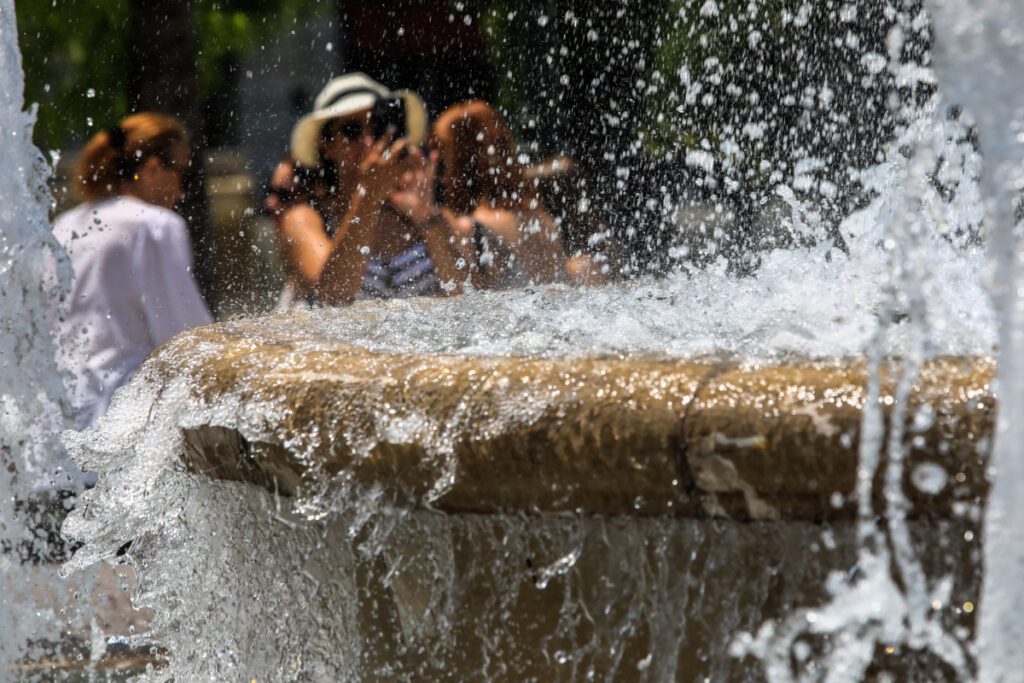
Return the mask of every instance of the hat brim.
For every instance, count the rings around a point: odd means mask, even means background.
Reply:
[[[336,118],[372,109],[377,97],[370,93],[361,93],[346,97],[328,108],[312,112],[300,119],[293,129],[291,137],[291,154],[301,164],[308,167],[316,167],[320,163],[318,146],[322,129],[325,123]]]
[[[397,90],[394,94],[404,99],[406,108],[406,119],[407,137],[411,145],[418,146],[423,145],[427,138],[429,125],[428,115],[423,101],[418,94],[410,90]]]
[[[345,98],[329,108],[313,112],[300,119],[293,129],[291,136],[291,154],[301,164],[311,168],[320,165],[319,144],[322,128],[330,120],[373,108],[377,96],[367,93],[362,93]],[[411,144],[418,146],[423,144],[427,136],[428,116],[422,99],[414,91],[402,90],[393,93],[405,100],[407,136]]]

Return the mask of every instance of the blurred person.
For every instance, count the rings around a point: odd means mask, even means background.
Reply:
[[[513,135],[496,110],[483,101],[473,100],[454,105],[444,112],[433,125],[429,146],[439,157],[439,180],[437,193],[443,195],[443,204],[454,213],[459,234],[470,234],[476,251],[477,285],[486,288],[505,288],[562,281],[597,284],[603,281],[599,268],[585,257],[567,261],[556,222],[540,202],[536,182],[527,178],[526,168],[519,160]]]
[[[77,429],[87,428],[107,410],[113,392],[126,382],[151,352],[178,332],[213,321],[192,275],[192,253],[185,220],[172,209],[182,196],[182,176],[188,164],[190,147],[186,130],[176,118],[147,111],[126,117],[117,125],[96,134],[86,146],[77,163],[74,182],[83,203],[56,218],[53,233],[69,254],[73,273],[72,288],[60,326],[60,364],[71,372],[70,397]]]
[[[295,125],[291,138],[291,153],[298,163],[305,183],[305,199],[283,211],[280,223],[281,240],[293,277],[283,305],[337,305],[363,299],[426,295],[441,296],[461,293],[472,253],[471,245],[456,233],[452,215],[441,210],[434,198],[435,157],[424,156],[421,146],[427,131],[427,116],[421,99],[409,91],[394,92],[359,72],[333,78],[315,99],[314,110]],[[402,111],[401,129],[375,130],[374,109],[382,102],[398,102]]]

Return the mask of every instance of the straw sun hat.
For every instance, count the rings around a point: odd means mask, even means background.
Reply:
[[[333,78],[315,98],[313,111],[298,121],[291,134],[291,151],[294,158],[306,167],[316,167],[320,162],[318,147],[321,131],[325,123],[336,118],[372,108],[377,98],[403,97],[406,107],[406,123],[410,144],[419,145],[425,140],[427,132],[427,116],[424,104],[416,93],[406,90],[392,91],[364,74],[356,72]]]

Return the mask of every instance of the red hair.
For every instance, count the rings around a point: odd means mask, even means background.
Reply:
[[[441,181],[446,192],[445,202],[455,213],[469,214],[481,203],[488,200],[494,207],[518,208],[527,204],[537,193],[527,184],[523,167],[516,159],[516,145],[513,135],[498,113],[484,101],[473,100],[454,105],[445,111],[434,124],[429,141],[430,148],[439,151],[441,167]]]
[[[155,156],[164,161],[170,161],[176,148],[181,144],[188,144],[188,135],[182,123],[174,117],[154,112],[142,112],[128,116],[116,126],[97,133],[89,142],[79,158],[74,179],[79,195],[88,200],[97,200],[117,195],[120,191],[121,184],[133,176],[149,157]]]

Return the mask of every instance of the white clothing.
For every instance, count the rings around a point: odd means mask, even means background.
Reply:
[[[71,292],[60,327],[61,363],[72,375],[69,391],[78,430],[89,426],[105,412],[115,389],[124,384],[150,353],[169,338],[189,328],[213,322],[191,273],[192,261],[190,242],[184,221],[176,212],[129,197],[117,197],[95,202],[87,202],[57,217],[53,233],[68,253],[74,273]]]

